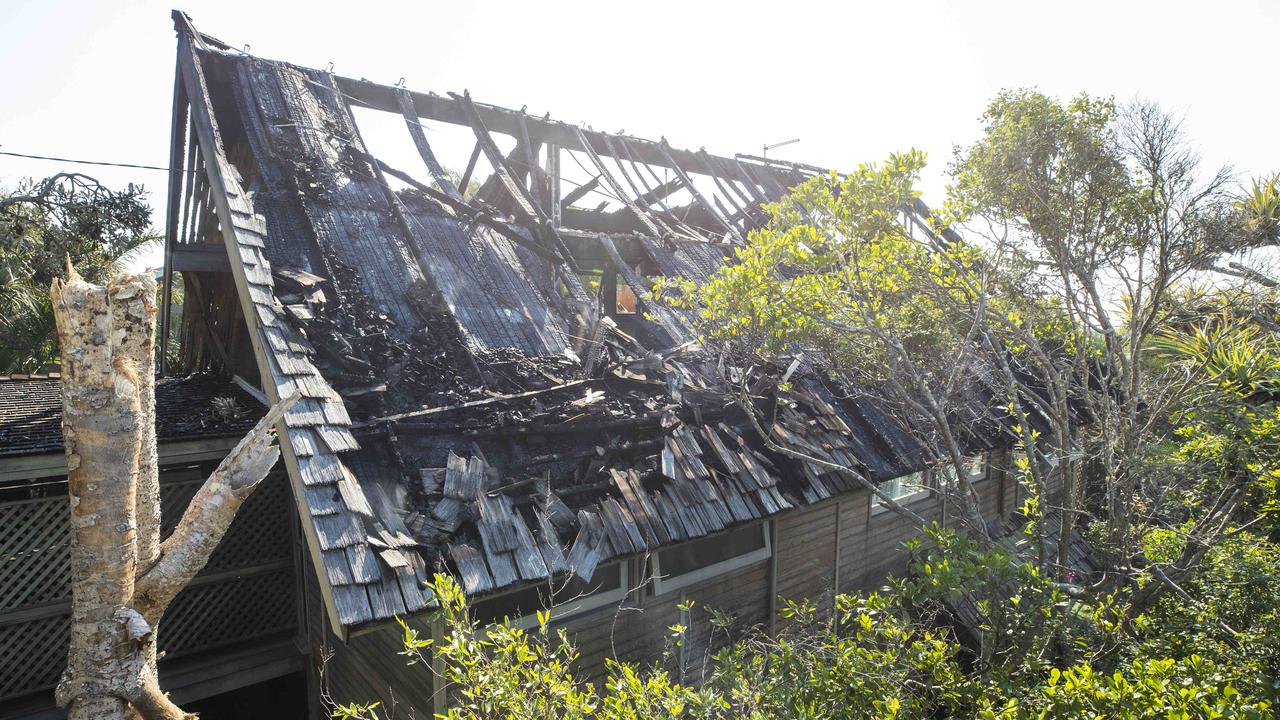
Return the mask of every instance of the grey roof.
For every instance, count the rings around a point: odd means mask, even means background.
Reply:
[[[160,442],[225,436],[238,436],[250,429],[264,411],[261,404],[228,378],[199,374],[190,376],[158,378],[156,386],[157,437]],[[61,381],[57,374],[0,376],[0,458],[61,452],[63,444],[61,422],[62,416]]]

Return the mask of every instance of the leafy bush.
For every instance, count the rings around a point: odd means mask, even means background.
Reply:
[[[1274,621],[1249,625],[1254,639],[1270,644],[1239,665],[1212,632],[1199,632],[1192,643],[1177,645],[1178,631],[1201,623],[1162,605],[1160,621],[1176,633],[1154,634],[1130,648],[1130,659],[1111,668],[1106,654],[1089,645],[1112,627],[1111,597],[1097,607],[1066,601],[1061,590],[1008,550],[981,548],[964,535],[934,527],[927,532],[927,545],[916,546],[913,574],[884,594],[838,595],[829,616],[810,603],[785,603],[781,612],[791,623],[774,636],[756,628],[712,655],[701,686],[678,683],[659,662],[645,667],[611,659],[601,684],[588,683],[574,668],[578,655],[568,634],[548,627],[549,613],[541,613],[539,628],[530,633],[503,622],[481,628],[471,616],[461,589],[447,576],[437,576],[433,583],[446,633],[435,643],[404,623],[404,654],[411,663],[444,675],[451,697],[445,720],[486,720],[490,718],[625,720],[684,718],[691,720],[973,717],[994,720],[1061,718],[1269,718],[1270,702],[1261,677],[1274,670]],[[1215,603],[1225,617],[1265,620],[1275,606],[1275,582],[1258,598],[1246,596],[1258,588],[1239,585],[1240,573],[1275,570],[1275,547],[1250,553],[1235,569],[1223,568]],[[984,634],[994,637],[994,650],[975,657],[944,622],[939,608],[960,606],[966,597],[975,599]],[[345,720],[380,718],[376,704],[333,707],[333,717]],[[1088,656],[1090,661],[1060,662],[1066,656]],[[685,628],[673,627],[673,650]]]

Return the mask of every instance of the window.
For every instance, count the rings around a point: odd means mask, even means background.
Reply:
[[[551,607],[553,620],[561,620],[594,609],[620,603],[626,595],[628,562],[599,567],[589,583],[576,576],[555,578],[550,584],[543,582],[481,600],[473,605],[473,614],[478,624],[482,626],[508,618],[513,626],[529,629],[537,626],[537,612]],[[551,585],[555,590],[554,603],[551,595]]]
[[[987,479],[990,475],[989,471],[988,458],[986,453],[979,453],[965,457],[963,466],[965,471],[971,482],[980,482]]]
[[[941,489],[956,486],[956,471],[954,465],[944,465],[936,470],[932,470],[924,474],[925,480],[916,480],[916,484],[927,487],[914,493],[910,492],[911,487],[903,487],[898,490],[905,493],[906,502],[913,501],[918,496],[928,495],[928,489]],[[967,455],[963,457],[963,468],[970,483],[979,483],[988,478],[987,459],[987,452],[980,452],[976,455]],[[915,475],[909,475],[900,479],[905,483]],[[886,483],[883,487],[890,488],[892,483]],[[924,482],[931,479],[936,484]]]
[[[654,585],[654,593],[659,595],[679,589],[708,578],[723,574],[767,558],[772,555],[767,522],[738,528],[717,535],[688,542],[671,548],[659,550],[652,558]]]
[[[930,492],[927,482],[926,472],[922,471],[889,480],[880,484],[880,489],[902,505],[928,496]],[[872,496],[871,511],[874,515],[887,509],[878,496]]]
[[[962,468],[970,482],[978,483],[987,479],[989,475],[987,456],[984,452],[962,457]],[[937,472],[941,486],[953,484],[956,479],[954,468],[950,464],[940,468]]]

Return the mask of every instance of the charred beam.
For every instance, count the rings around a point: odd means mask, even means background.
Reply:
[[[600,175],[596,175],[595,177],[566,194],[560,204],[561,208],[568,208],[575,202],[596,189],[602,179]]]
[[[683,185],[682,181],[677,177],[660,186],[644,193],[637,197],[635,202],[638,205],[647,207],[679,190]]]
[[[463,199],[462,194],[449,177],[438,161],[426,137],[418,117],[414,114],[412,100],[407,91],[402,88],[397,97],[401,111],[411,136],[429,172],[436,183],[445,193],[459,200]],[[468,168],[473,169],[474,159]]]
[[[478,142],[473,149],[459,183],[459,190],[464,196],[469,185],[473,173],[476,167],[480,155],[482,151],[480,144]]]

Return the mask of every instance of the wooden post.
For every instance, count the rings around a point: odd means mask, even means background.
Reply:
[[[546,161],[546,175],[548,179],[549,189],[547,201],[547,211],[553,225],[558,228],[562,225],[561,167],[560,146],[549,144],[546,149],[547,156]]]
[[[617,271],[610,262],[602,271],[600,296],[603,304],[603,313],[610,318],[617,318],[617,298],[618,292]]]
[[[771,552],[769,562],[769,595],[768,599],[769,629],[771,634],[776,633],[777,623],[778,564],[779,548],[777,526],[779,521],[775,518],[769,522],[770,542]]]
[[[459,191],[465,199],[470,181],[482,150],[481,143],[477,142],[473,149],[459,183]]]
[[[169,164],[169,189],[166,228],[162,297],[160,315],[160,374],[168,373],[167,358],[165,351],[170,333],[170,323],[172,288],[172,253],[178,241],[179,219],[182,203],[183,172],[185,141],[184,131],[187,125],[188,104],[184,85],[175,60],[175,78]]]

